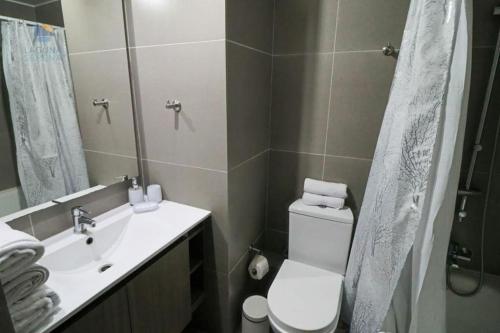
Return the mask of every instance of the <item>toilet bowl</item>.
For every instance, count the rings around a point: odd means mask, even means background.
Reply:
[[[289,224],[289,259],[284,261],[268,292],[268,304],[269,320],[274,333],[334,333],[338,323],[342,298],[343,280],[347,263],[349,246],[351,238],[353,219],[352,211],[348,208],[340,210],[306,205],[300,200],[296,200],[289,208],[290,215]]]

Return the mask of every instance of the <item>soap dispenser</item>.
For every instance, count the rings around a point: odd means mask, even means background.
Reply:
[[[135,177],[133,178],[132,179],[132,185],[133,186],[128,189],[128,196],[130,205],[133,205],[144,201],[144,195],[142,187],[138,185],[137,178]]]

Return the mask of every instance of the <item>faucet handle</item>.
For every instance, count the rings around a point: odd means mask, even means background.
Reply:
[[[76,206],[71,209],[72,215],[75,216],[88,215],[92,212],[86,210],[81,206]]]

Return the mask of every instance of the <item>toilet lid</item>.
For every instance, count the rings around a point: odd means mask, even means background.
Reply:
[[[337,325],[342,294],[343,276],[339,274],[289,260],[285,260],[269,290],[268,295],[269,316],[284,329],[289,332],[331,332]]]

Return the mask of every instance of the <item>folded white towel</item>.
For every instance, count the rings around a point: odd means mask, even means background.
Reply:
[[[304,204],[314,206],[325,206],[327,207],[339,209],[344,207],[345,201],[344,199],[327,196],[325,196],[304,192],[302,199]]]
[[[49,276],[49,271],[45,267],[38,265],[32,265],[25,270],[16,277],[5,284],[3,286],[7,303],[9,306],[22,299],[26,297],[37,288],[44,284],[47,280]]]
[[[347,198],[347,184],[328,182],[306,178],[304,182],[304,192],[308,192],[308,193],[339,198],[343,199]]]
[[[60,311],[60,307],[52,305],[48,305],[39,309],[35,312],[29,317],[17,322],[13,322],[16,333],[29,333],[37,331],[43,326],[51,320],[56,313]]]
[[[21,231],[14,230],[2,222],[2,226],[0,230],[0,280],[3,285],[7,283],[31,265],[41,258],[44,252],[44,248],[41,242],[35,238]]]
[[[58,295],[53,290],[46,286],[41,286],[35,290],[30,294],[26,297],[16,302],[9,307],[9,310],[13,321],[18,322],[30,317],[39,310],[47,306],[58,306],[60,303],[60,299]]]

